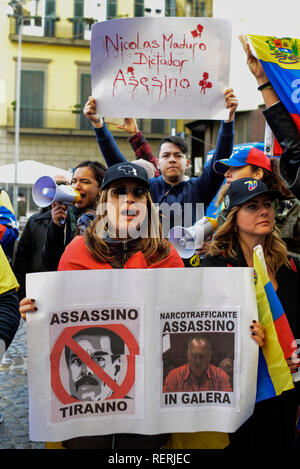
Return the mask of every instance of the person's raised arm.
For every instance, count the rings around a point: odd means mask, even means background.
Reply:
[[[153,155],[152,150],[142,131],[139,131],[137,123],[135,119],[131,118],[125,118],[123,125],[116,127],[127,132],[131,135],[128,140],[134,152],[137,159],[143,159],[149,162],[154,166],[155,172],[155,177],[159,176],[160,174],[158,167],[158,159]]]
[[[232,88],[229,88],[224,91],[225,105],[228,110],[229,108],[229,113],[228,120],[225,120],[225,122],[233,122],[235,119],[235,115],[238,105],[238,100],[235,94],[234,93]]]
[[[279,163],[280,174],[290,191],[300,200],[300,135],[299,130],[289,112],[279,98],[271,83],[270,83],[261,63],[252,53],[249,44],[244,36],[240,36],[240,40],[242,44],[247,57],[247,64],[250,71],[257,80],[258,88],[261,92],[267,109],[262,112],[280,146],[283,151],[280,157],[280,165]]]
[[[138,126],[136,120],[133,118],[124,118],[124,120],[123,125],[118,125],[115,127],[119,129],[125,131],[131,135],[133,135],[139,132]]]
[[[126,161],[125,157],[123,155],[120,151],[112,135],[108,129],[102,117],[97,114],[96,103],[96,99],[90,96],[86,103],[83,111],[85,116],[90,120],[94,128],[98,145],[104,158],[108,167],[118,163]]]

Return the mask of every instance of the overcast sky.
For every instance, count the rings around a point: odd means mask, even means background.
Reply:
[[[248,34],[271,35],[279,37],[287,36],[300,38],[300,0],[285,0],[279,3],[273,0],[214,0],[213,16],[220,18],[228,18],[232,20],[232,34],[231,67],[230,86],[233,87],[239,99],[239,110],[255,109],[261,101],[260,94],[256,89],[256,82],[248,70],[245,59],[245,54],[238,39],[239,34]]]

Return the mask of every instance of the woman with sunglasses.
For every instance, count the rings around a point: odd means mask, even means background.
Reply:
[[[300,306],[299,271],[299,265],[297,259],[288,256],[286,246],[280,238],[278,229],[275,225],[275,218],[272,201],[276,195],[273,191],[269,191],[265,184],[260,181],[249,178],[242,178],[231,183],[226,194],[225,203],[227,215],[226,221],[216,232],[203,261],[200,267],[253,267],[253,248],[260,244],[263,249],[268,272],[271,281],[288,319],[294,337],[298,339],[300,331],[300,323],[299,310]],[[297,389],[291,389],[274,398],[263,401],[257,403],[253,414],[239,430],[230,436],[230,448],[246,447],[250,448],[265,447],[284,448],[293,447],[296,417],[298,402]],[[288,364],[291,372],[295,371],[299,365],[296,361],[289,359]]]
[[[162,233],[157,212],[151,200],[147,173],[145,169],[132,163],[124,162],[110,167],[104,177],[96,217],[86,230],[83,236],[77,236],[70,242],[60,260],[58,270],[62,271],[71,270],[126,268],[163,268],[184,267],[183,262],[177,252],[168,241],[162,238]],[[70,449],[112,449],[113,437],[115,449],[139,448],[144,449],[160,449],[166,442],[169,435],[141,435],[121,434],[90,437],[80,437],[63,442],[63,447]],[[26,320],[26,313],[36,311],[33,299],[24,298],[20,304],[20,312],[22,317]]]
[[[279,161],[277,157],[270,158],[259,149],[252,145],[243,144],[235,146],[232,156],[228,159],[219,160],[214,165],[215,171],[224,175],[226,181],[219,192],[216,204],[217,208],[219,205],[217,220],[219,227],[226,219],[226,212],[224,209],[224,201],[227,190],[231,182],[244,177],[260,180],[266,185],[269,190],[278,191],[278,196],[273,202],[276,224],[280,230],[282,239],[286,243],[289,253],[296,256],[300,256],[300,203],[289,190],[279,175]]]
[[[162,237],[161,227],[156,209],[153,204],[149,191],[148,175],[145,169],[133,163],[117,163],[108,169],[103,180],[100,197],[97,209],[97,215],[94,222],[90,224],[83,237],[76,237],[67,247],[60,261],[58,270],[67,270],[113,268],[139,268],[174,267],[184,267],[181,259],[170,243]]]

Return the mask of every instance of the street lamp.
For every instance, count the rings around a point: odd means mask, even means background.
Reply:
[[[19,152],[20,126],[20,108],[21,86],[21,57],[22,39],[23,17],[23,8],[24,0],[13,0],[8,3],[13,8],[13,14],[7,16],[16,18],[16,24],[18,24],[18,49],[17,62],[16,85],[16,99],[15,122],[15,152],[14,159],[15,167],[14,182],[13,199],[13,203],[15,214],[16,220],[18,220],[18,174]]]

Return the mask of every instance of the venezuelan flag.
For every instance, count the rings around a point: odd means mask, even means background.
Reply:
[[[286,37],[281,38],[266,36],[248,35],[257,56],[261,62],[264,69],[278,96],[290,114],[299,130],[300,130],[300,39]],[[279,156],[282,152],[281,148],[277,141],[273,138],[271,154]],[[271,141],[270,136],[267,140]]]
[[[291,373],[287,364],[286,358],[290,357],[295,350],[295,342],[285,313],[273,287],[266,270],[263,252],[261,246],[257,246],[254,250],[253,259],[255,274],[255,286],[258,310],[258,317],[265,330],[265,339],[264,346],[260,348],[259,355],[257,389],[256,402],[279,395],[284,391],[291,389],[294,387]]]

